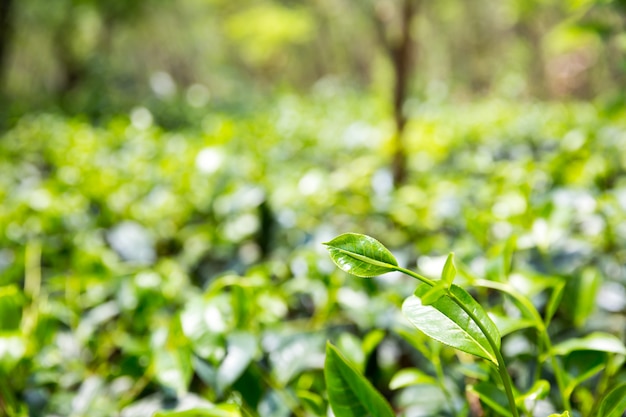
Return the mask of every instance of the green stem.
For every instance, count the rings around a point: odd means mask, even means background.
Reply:
[[[504,359],[497,344],[483,324],[473,312],[455,296],[449,293],[449,297],[460,307],[461,307],[476,324],[487,339],[487,340],[495,354],[498,364],[497,368],[504,386],[507,397],[509,403],[509,407],[514,417],[519,417],[519,416],[512,388],[512,381],[508,373]]]
[[[446,402],[449,408],[451,415],[455,415],[454,402],[451,394],[447,388],[445,382],[445,378],[442,366],[440,351],[439,347],[435,356],[431,356],[431,361],[435,369],[435,375],[436,373],[438,383],[446,399]],[[431,353],[432,351],[435,349],[431,349]]]
[[[436,282],[423,276],[413,271],[397,266],[394,269],[405,274],[417,279],[418,280],[430,286],[434,286]]]
[[[498,371],[505,389],[505,392],[509,403],[509,407],[514,417],[519,417],[519,416],[512,388],[512,382],[507,370],[505,361],[500,351],[499,347],[482,323],[475,314],[452,293],[448,293],[449,298],[456,303],[472,320],[479,328],[486,338],[496,356]],[[404,268],[396,267],[397,270],[406,274],[430,286],[434,286],[435,282],[419,274]]]
[[[566,387],[561,365],[559,363],[557,358],[552,352],[552,345],[549,336],[547,332],[547,328],[543,327],[545,328],[539,330],[541,334],[544,346],[550,357],[551,363],[557,383],[561,396],[561,400],[563,404],[564,410],[571,410],[571,406],[569,396],[566,392]]]
[[[17,407],[16,400],[11,389],[6,382],[9,380],[2,375],[2,378],[0,378],[0,393],[5,401],[0,401],[0,412],[4,408],[5,413],[9,416],[13,416],[16,415],[16,411],[15,411]]]

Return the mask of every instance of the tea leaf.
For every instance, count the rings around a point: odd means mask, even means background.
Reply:
[[[445,263],[442,273],[441,281],[445,284],[445,289],[449,289],[456,275],[456,268],[454,264],[454,253],[450,253]]]
[[[381,394],[373,387],[369,381],[354,368],[332,344],[327,342],[324,372],[329,401],[334,414],[339,417],[362,417],[367,415],[385,417],[393,417],[394,414],[390,406]]]
[[[553,353],[557,355],[566,355],[574,351],[581,350],[588,350],[622,354],[626,354],[626,348],[620,339],[611,334],[600,332],[595,332],[585,337],[579,338],[569,339],[553,347]]]
[[[607,394],[601,402],[597,416],[600,417],[621,417],[626,410],[626,383],[623,383],[615,388]]]
[[[479,399],[486,405],[495,411],[496,411],[499,416],[514,417],[508,407],[507,400],[504,392],[491,383],[487,382],[482,382],[468,388],[468,390],[478,395]]]
[[[430,384],[435,385],[437,382],[433,377],[416,368],[407,368],[399,371],[393,376],[389,384],[389,388],[393,390],[413,385],[420,384]]]
[[[385,273],[394,271],[398,264],[396,260],[389,250],[377,240],[369,236],[353,233],[347,233],[341,235],[326,243],[332,260],[340,269],[346,272],[359,277],[374,277]]]
[[[442,297],[447,294],[448,288],[440,281],[438,284],[432,287],[425,293],[420,298],[422,304],[426,306],[431,305],[437,301]]]
[[[402,308],[404,314],[412,324],[425,334],[440,342],[460,350],[489,360],[497,364],[496,356],[487,339],[478,326],[464,310],[448,296],[442,297],[431,305],[424,305],[419,297],[427,293],[430,288],[426,285],[420,285],[416,290],[415,295],[406,299]],[[481,306],[463,289],[453,284],[450,289],[450,294],[455,297],[473,313],[487,330],[492,339],[500,346],[500,335],[497,328]]]

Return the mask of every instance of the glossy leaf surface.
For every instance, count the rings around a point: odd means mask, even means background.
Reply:
[[[554,346],[553,349],[554,354],[561,355],[566,355],[574,351],[587,350],[621,354],[626,354],[626,348],[621,340],[612,334],[600,332],[595,332],[585,337],[581,338],[570,339]]]
[[[372,277],[393,271],[398,264],[395,258],[387,248],[374,238],[365,235],[353,233],[346,233],[335,238],[329,242],[325,243],[328,249],[333,262],[342,270],[353,275],[360,277]]]
[[[626,411],[626,383],[625,383],[618,386],[608,393],[601,402],[597,416],[600,417],[621,417]]]
[[[489,360],[497,364],[496,356],[487,339],[473,319],[456,303],[448,296],[441,298],[431,305],[424,305],[419,297],[428,292],[430,288],[426,285],[420,285],[413,296],[406,299],[402,308],[404,314],[412,324],[425,334],[440,342],[460,350]],[[499,348],[500,344],[500,335],[498,329],[480,305],[473,299],[469,293],[460,287],[452,285],[450,289],[451,295],[455,297],[473,313],[487,330],[489,334]]]
[[[448,290],[443,283],[439,282],[438,284],[432,287],[425,293],[420,297],[422,304],[426,306],[434,304],[437,301],[442,297],[447,294]]]
[[[326,356],[324,372],[329,401],[334,414],[338,417],[363,417],[367,416],[378,417],[393,417],[394,414],[390,406],[381,394],[373,387],[369,381],[354,368],[332,344],[328,343],[326,349]]]

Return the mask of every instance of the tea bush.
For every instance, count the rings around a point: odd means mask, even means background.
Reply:
[[[101,416],[190,415],[327,416],[330,404],[323,372],[327,340],[388,400],[397,416],[468,415],[482,409],[485,415],[501,415],[489,364],[433,341],[413,328],[400,313],[402,302],[414,292],[411,281],[394,273],[379,279],[355,279],[336,269],[320,244],[348,230],[375,236],[390,248],[400,264],[432,278],[439,278],[448,252],[455,251],[460,277],[502,333],[502,351],[517,394],[532,396],[521,410],[538,416],[566,410],[553,367],[540,354],[546,347],[515,302],[496,287],[505,284],[530,301],[544,320],[563,372],[573,415],[595,416],[594,403],[625,381],[623,348],[626,299],[626,123],[623,114],[609,113],[587,104],[517,104],[498,102],[448,106],[424,104],[412,107],[408,132],[410,177],[396,189],[388,164],[391,153],[391,127],[383,106],[373,98],[319,95],[307,98],[285,96],[252,114],[210,113],[197,121],[195,130],[165,131],[145,108],[99,126],[54,115],[28,114],[0,138],[0,408],[8,416],[79,415]],[[598,332],[606,336],[597,346],[579,342]]]

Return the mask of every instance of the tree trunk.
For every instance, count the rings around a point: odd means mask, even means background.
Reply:
[[[1,87],[8,61],[7,59],[9,42],[13,31],[13,0],[0,0],[0,85]]]
[[[411,36],[411,23],[416,11],[416,0],[404,0],[401,17],[401,35],[396,45],[392,45],[390,49],[390,53],[393,65],[395,79],[393,103],[394,118],[396,130],[394,140],[393,174],[395,186],[403,184],[405,182],[407,174],[407,152],[404,137],[404,132],[407,120],[404,110],[404,104],[408,96],[409,90],[409,83],[412,66],[413,56],[413,44]]]
[[[403,110],[405,102],[409,94],[410,78],[414,63],[414,44],[411,34],[411,23],[418,10],[419,0],[403,0],[400,8],[397,12],[397,19],[389,18],[388,10],[384,8],[377,9],[373,14],[378,36],[390,59],[393,69],[394,76],[393,97],[393,112],[395,128],[393,147],[392,169],[395,187],[401,186],[406,180],[407,174],[407,152],[404,137],[404,132],[407,120]],[[397,36],[393,37],[389,35],[390,31],[399,27],[399,32]]]

